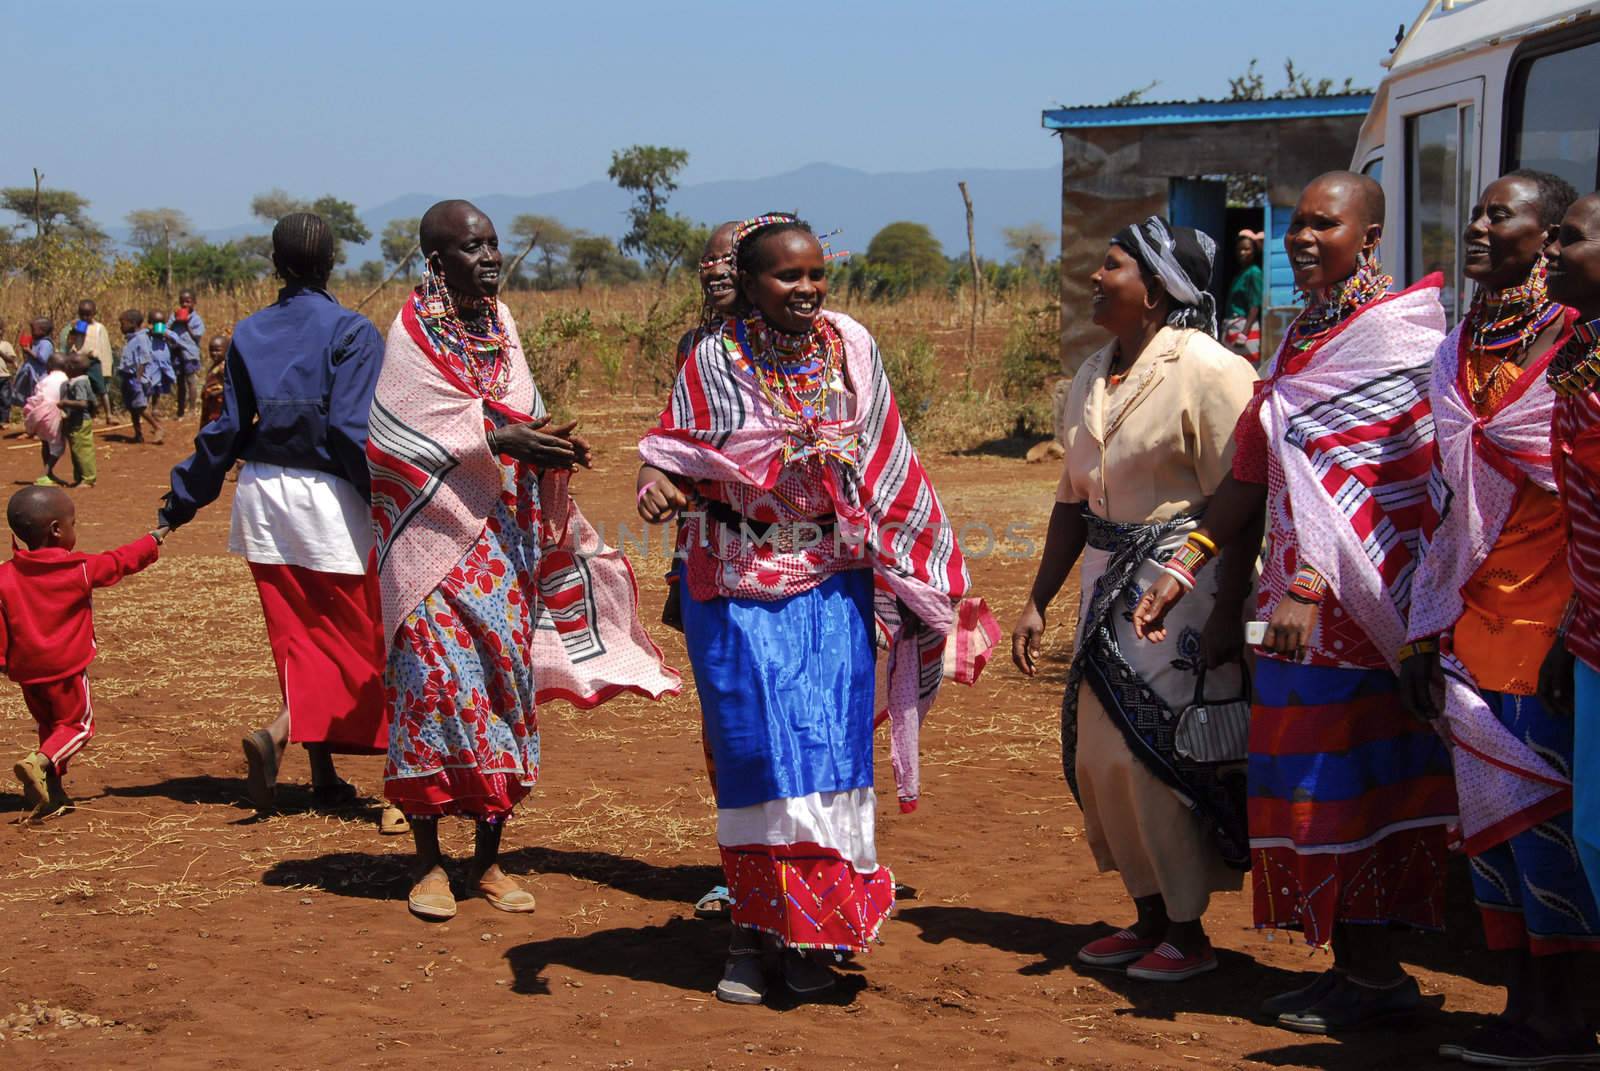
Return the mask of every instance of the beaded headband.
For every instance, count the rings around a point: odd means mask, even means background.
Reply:
[[[733,238],[732,255],[736,263],[741,243],[767,227],[782,223],[800,223],[798,214],[778,212],[759,215],[740,222],[736,225]],[[815,235],[822,248],[825,262],[850,256],[850,251],[833,251],[828,239],[840,233],[839,229]]]

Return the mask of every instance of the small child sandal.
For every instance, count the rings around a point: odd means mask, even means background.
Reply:
[[[379,819],[379,833],[383,836],[394,836],[406,834],[410,829],[409,821],[401,810],[391,804],[385,804]]]

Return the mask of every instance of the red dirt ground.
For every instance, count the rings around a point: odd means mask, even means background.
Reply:
[[[226,556],[227,501],[173,537],[160,564],[97,599],[102,653],[93,671],[100,734],[69,775],[77,812],[37,827],[16,821],[22,801],[7,777],[0,806],[0,1067],[404,1068],[449,1065],[583,1068],[1060,1067],[1088,1068],[1311,1067],[1332,1069],[1436,1065],[1435,1048],[1499,1006],[1492,967],[1458,881],[1450,936],[1398,941],[1437,1009],[1407,1029],[1340,1040],[1301,1038],[1249,1021],[1256,1004],[1324,963],[1300,945],[1253,932],[1244,894],[1219,896],[1209,919],[1223,969],[1186,985],[1165,989],[1075,967],[1073,950],[1131,915],[1118,878],[1095,873],[1059,763],[1057,718],[1070,641],[1070,605],[1057,605],[1044,678],[1024,681],[1001,652],[977,688],[947,688],[924,733],[925,798],[918,814],[899,816],[889,788],[881,800],[880,855],[919,895],[901,904],[883,939],[827,1003],[738,1009],[711,999],[728,935],[724,923],[695,920],[689,904],[719,878],[693,691],[657,706],[629,698],[584,715],[563,707],[543,710],[545,779],[506,831],[507,866],[539,895],[538,914],[511,917],[469,900],[451,924],[423,925],[404,910],[408,842],[377,837],[375,803],[339,818],[310,813],[303,757],[286,762],[283,814],[259,822],[244,804],[239,735],[271,718],[279,701],[256,598],[243,562]],[[99,551],[144,532],[192,423],[156,447],[101,440],[101,486],[76,492],[83,548]],[[1053,468],[997,457],[934,457],[929,466],[956,519],[1023,523],[1040,540],[1055,478]],[[587,424],[604,453],[574,487],[590,518],[610,524],[632,516],[633,442],[653,413],[614,406]],[[974,577],[1008,631],[1037,552],[975,561]],[[15,687],[0,693],[0,748],[9,762],[30,748],[34,731]],[[0,448],[0,479],[11,489],[35,475],[35,453]],[[659,616],[662,561],[636,561],[646,620]],[[380,759],[345,760],[340,769],[373,795],[380,791]],[[685,665],[678,635],[652,625],[673,664]],[[459,822],[446,829],[450,850],[467,851],[470,828]]]

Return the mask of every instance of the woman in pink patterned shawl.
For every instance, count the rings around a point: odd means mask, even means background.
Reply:
[[[532,912],[535,898],[497,865],[503,823],[538,778],[540,757],[537,706],[548,697],[590,707],[625,689],[657,697],[678,685],[638,623],[631,572],[622,556],[602,546],[589,555],[572,550],[598,546],[565,491],[569,472],[588,463],[589,449],[570,424],[550,428],[509,312],[497,299],[501,258],[494,226],[482,212],[463,200],[434,205],[420,222],[426,276],[392,325],[369,422],[368,450],[387,661],[385,687],[391,722],[384,793],[410,820],[419,860],[408,907],[423,919],[449,919],[457,908],[438,842],[438,819],[450,815],[474,819],[477,838],[467,886],[501,911]]]

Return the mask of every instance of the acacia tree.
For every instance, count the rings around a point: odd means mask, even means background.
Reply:
[[[614,151],[608,175],[619,187],[636,195],[634,206],[629,210],[630,228],[619,243],[622,250],[642,256],[664,282],[677,265],[687,259],[705,239],[705,231],[683,216],[669,213],[666,208],[668,196],[678,188],[677,176],[689,159],[687,150],[658,146],[635,145],[623,150]]]
[[[88,199],[70,190],[27,186],[0,188],[0,207],[21,219],[12,229],[17,232],[32,223],[36,239],[59,233],[74,237],[97,239],[104,237],[87,215]]]
[[[542,280],[547,287],[552,284],[555,259],[568,249],[576,236],[573,230],[552,217],[530,213],[518,215],[513,220],[509,231],[517,241],[519,251],[505,274],[508,279],[514,280],[524,260],[537,250],[542,268]]]
[[[1027,271],[1037,274],[1043,273],[1048,261],[1053,257],[1057,236],[1041,223],[1034,222],[1017,227],[1005,227],[1002,232],[1006,246],[1012,252],[1014,261]]]
[[[420,218],[395,218],[386,224],[380,237],[380,247],[384,263],[404,273],[406,280],[410,280],[414,269],[420,258],[419,232]]]
[[[360,219],[354,204],[328,194],[309,202],[295,197],[280,188],[275,187],[252,197],[251,212],[263,221],[274,224],[283,217],[295,212],[315,212],[328,223],[335,237],[335,264],[342,264],[346,257],[344,242],[360,244],[369,241],[373,234]]]
[[[154,260],[157,253],[162,254],[158,262],[162,265],[162,286],[169,290],[173,285],[173,253],[175,243],[181,243],[192,236],[192,226],[186,214],[176,208],[155,208],[130,211],[125,218],[130,228],[129,244],[138,249],[147,261]]]

